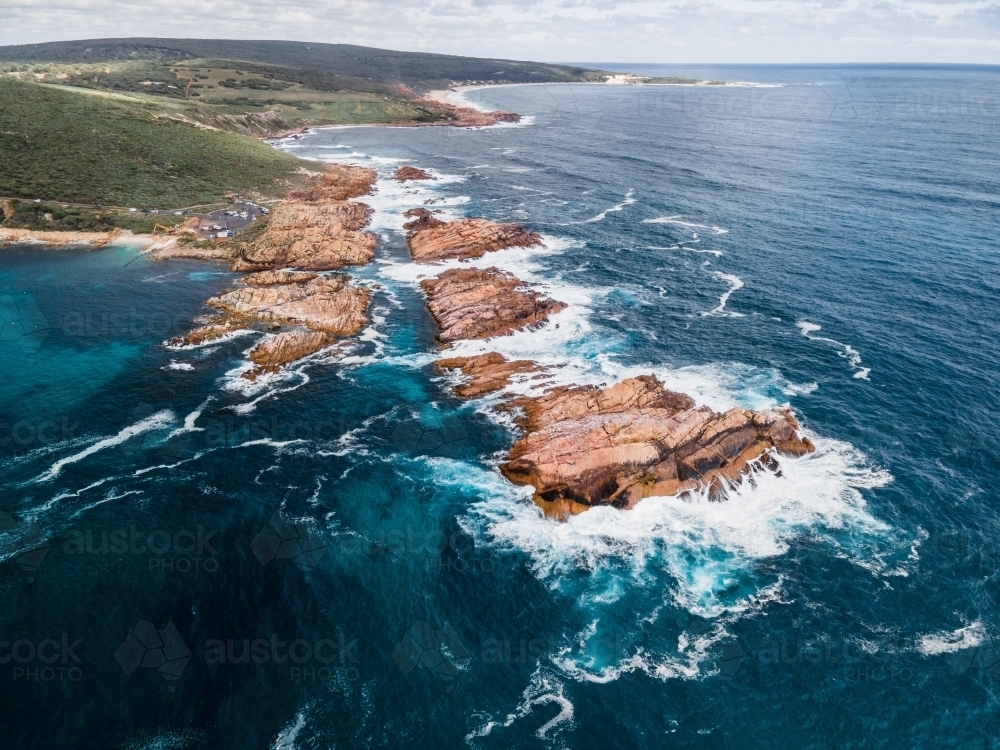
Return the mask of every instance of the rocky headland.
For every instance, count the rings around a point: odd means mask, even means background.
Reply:
[[[504,123],[513,124],[521,121],[521,115],[511,112],[499,111],[484,111],[469,107],[458,106],[447,101],[448,91],[433,91],[428,94],[426,99],[444,118],[440,124],[462,127],[485,127]],[[410,90],[402,86],[402,90],[412,94]]]
[[[351,165],[329,164],[324,173],[313,175],[310,185],[306,189],[292,191],[287,194],[286,200],[295,202],[322,203],[333,201],[344,201],[370,194],[377,180],[377,173],[370,168]]]
[[[370,193],[376,179],[375,171],[359,167],[333,165],[325,173],[314,176],[308,188],[290,192],[287,201],[271,213],[263,230],[249,242],[229,243],[225,252],[232,271],[247,272],[241,285],[212,297],[205,304],[221,313],[202,319],[202,325],[168,343],[175,346],[199,345],[247,330],[266,330],[274,332],[258,343],[248,355],[254,367],[242,376],[251,381],[320,351],[360,331],[368,323],[369,289],[350,285],[350,276],[317,273],[367,264],[373,257],[378,238],[363,230],[372,216],[370,206],[350,200]]]

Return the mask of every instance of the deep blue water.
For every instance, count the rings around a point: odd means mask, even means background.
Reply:
[[[154,265],[131,249],[0,251],[0,512],[0,678],[5,748],[566,747],[570,748],[991,747],[1000,745],[998,460],[1000,72],[983,67],[675,67],[648,71],[768,85],[719,87],[524,86],[468,92],[468,100],[524,113],[527,125],[482,129],[330,129],[281,146],[302,157],[369,164],[386,176],[404,159],[441,179],[407,189],[383,179],[375,197],[378,261],[354,276],[374,286],[373,324],[351,352],[307,364],[251,393],[233,388],[251,337],[178,352],[162,345],[204,311],[202,301],[237,279],[223,268],[189,261]],[[404,210],[424,204],[447,215],[513,220],[546,236],[546,250],[504,252],[488,259],[571,305],[542,330],[459,351],[496,350],[562,365],[566,382],[606,382],[649,371],[711,406],[790,404],[819,449],[715,504],[699,497],[646,499],[633,511],[593,510],[561,525],[547,520],[493,469],[514,436],[482,403],[460,403],[431,369],[435,336],[399,231]]]

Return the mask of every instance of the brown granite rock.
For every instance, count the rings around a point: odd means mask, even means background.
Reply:
[[[429,180],[434,179],[430,174],[423,170],[409,165],[405,165],[398,168],[394,174],[394,179],[400,182],[412,181]]]
[[[342,202],[315,204],[295,202],[285,203],[273,212],[264,231],[252,242],[240,245],[229,267],[235,271],[250,271],[286,267],[314,270],[334,270],[353,265],[364,265],[373,258],[378,239],[372,233],[357,231],[370,220],[371,209],[365,204]]]
[[[500,110],[485,112],[472,108],[458,106],[438,100],[434,102],[435,107],[447,117],[447,124],[459,127],[483,127],[495,125],[499,123],[515,123],[520,122],[521,118],[520,114]]]
[[[441,372],[456,370],[466,377],[464,382],[455,386],[453,390],[461,398],[477,398],[500,391],[510,385],[514,375],[533,373],[544,373],[545,369],[530,360],[507,361],[500,353],[493,352],[476,357],[462,357],[441,359],[433,363],[435,368]]]
[[[529,247],[541,244],[540,235],[525,230],[517,224],[499,223],[477,218],[452,221],[423,228],[415,226],[406,239],[413,259],[418,262],[481,257],[488,252],[514,247]]]
[[[347,287],[347,277],[320,277],[307,282],[263,287],[247,287],[235,289],[208,300],[206,304],[217,309],[238,320],[293,325],[303,325],[315,331],[320,331],[339,336],[347,336],[359,332],[367,322],[366,312],[370,294],[366,288]]]
[[[408,209],[403,215],[412,219],[404,224],[404,228],[414,232],[434,227],[442,226],[446,223],[433,216],[432,212],[423,208]]]
[[[172,338],[167,341],[167,346],[196,346],[216,340],[243,328],[235,321],[225,316],[214,316],[204,320],[203,324],[184,335]]]
[[[313,178],[308,188],[289,192],[286,198],[291,201],[322,203],[333,201],[344,201],[370,193],[377,179],[377,173],[372,169],[360,166],[331,164],[327,166],[327,171],[323,174]]]
[[[245,275],[243,280],[247,285],[256,286],[267,286],[279,284],[300,283],[308,281],[317,278],[318,274],[298,271],[285,271],[281,270],[277,271],[270,270],[252,273]]]
[[[771,449],[796,456],[815,450],[810,442],[797,436],[798,425],[790,410],[780,409],[758,412],[734,408],[720,415],[705,407],[696,408],[689,396],[668,391],[653,376],[639,376],[602,389],[591,387],[558,388],[539,398],[522,397],[509,402],[526,434],[515,444],[500,471],[512,482],[535,487],[535,499],[549,515],[564,516],[597,505],[631,507],[645,496],[671,495],[705,486],[719,494],[727,481],[737,480],[753,460],[768,464]]]
[[[178,259],[213,261],[230,261],[232,257],[232,249],[228,243],[222,242],[208,246],[199,246],[180,242],[178,237],[168,237],[153,244],[148,250],[152,262],[160,262],[165,260]]]
[[[242,375],[243,378],[253,381],[265,373],[277,372],[286,365],[292,363],[323,349],[336,341],[336,337],[324,332],[296,330],[283,332],[265,338],[250,351],[249,358],[256,366]]]
[[[496,268],[478,269],[451,269],[434,278],[422,281],[421,286],[428,297],[428,308],[441,330],[438,339],[445,342],[467,339],[481,339],[505,334],[527,327],[540,325],[551,315],[565,308],[565,304],[542,296],[536,292],[523,288],[521,281],[512,275]]]

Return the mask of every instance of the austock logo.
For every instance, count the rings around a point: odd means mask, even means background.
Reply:
[[[19,294],[15,296],[3,293],[0,297],[0,346],[7,348],[13,347],[28,355],[36,353],[50,330],[50,326],[33,298],[30,294]]]
[[[727,642],[722,645],[716,664],[720,674],[729,677],[735,677],[738,673],[740,669],[749,656],[747,652],[737,640],[732,640]]]
[[[13,661],[12,677],[14,682],[50,683],[57,682],[78,682],[83,678],[82,661],[75,651],[81,643],[82,639],[70,640],[68,633],[62,633],[60,640],[49,638],[38,641],[23,638],[12,641],[0,639],[0,667],[4,667]]]
[[[471,656],[461,642],[453,628],[447,624],[441,629],[436,629],[426,621],[417,621],[393,650],[392,657],[397,666],[405,676],[418,667],[429,670],[445,682],[445,690],[450,692],[460,671],[458,663],[466,660]]]
[[[392,430],[391,441],[402,451],[411,455],[429,455],[453,458],[459,455],[470,437],[461,422],[455,418],[442,417],[435,413],[418,416],[419,418],[401,423]]]
[[[168,683],[168,690],[173,693],[177,681],[192,657],[192,653],[171,620],[162,630],[158,630],[151,622],[141,621],[132,630],[115,652],[115,658],[126,674],[130,675],[139,668],[154,669],[161,674]]]
[[[51,544],[41,533],[35,530],[28,529],[23,535],[9,542],[16,551],[12,557],[15,564],[27,574],[28,583],[34,582],[36,574],[49,552]],[[18,530],[22,526],[12,514],[0,511],[0,537],[9,536],[15,538]]]
[[[250,543],[251,549],[261,564],[265,566],[275,559],[290,559],[302,570],[307,572],[315,569],[327,548],[326,540],[310,524],[289,521],[283,518],[280,511],[276,511]]]

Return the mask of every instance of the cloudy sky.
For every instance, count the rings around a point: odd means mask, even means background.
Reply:
[[[807,62],[900,61],[1000,63],[1000,0],[675,0],[624,1],[616,0],[427,0],[418,3],[393,0],[296,0],[276,3],[259,0],[149,0],[127,3],[110,0],[1,0],[0,5],[0,45],[67,39],[131,36],[162,36],[290,39],[323,42],[342,42],[409,50],[554,61],[620,62]]]

